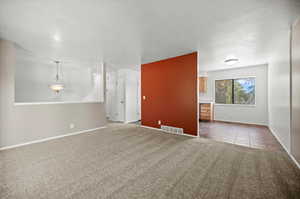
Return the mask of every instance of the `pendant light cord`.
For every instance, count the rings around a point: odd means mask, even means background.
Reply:
[[[56,80],[57,81],[59,81],[59,61],[55,61],[55,62],[57,66],[56,69],[57,67]]]

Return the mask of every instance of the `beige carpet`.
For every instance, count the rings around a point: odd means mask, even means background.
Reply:
[[[0,152],[0,199],[13,198],[29,199],[42,198],[82,198],[86,199],[101,198],[120,198],[124,199],[143,198],[185,198],[189,199],[202,198],[212,199],[217,198],[223,199],[228,198],[271,198],[300,198],[300,171],[284,152],[275,152],[246,148],[204,139],[196,139],[168,134],[131,125],[120,125],[116,124],[106,129],[22,147]]]

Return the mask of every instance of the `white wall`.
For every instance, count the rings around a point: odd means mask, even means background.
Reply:
[[[287,32],[284,34],[274,42],[272,55],[270,56],[269,65],[269,127],[273,133],[285,148],[290,152],[290,39],[289,32]]]
[[[65,134],[100,127],[106,125],[105,111],[105,107],[103,103],[89,103],[67,104],[30,105],[18,106],[14,105],[15,94],[14,90],[15,86],[15,74],[16,54],[15,45],[9,41],[0,40],[0,148],[23,143]],[[75,125],[73,129],[69,128],[71,123]]]
[[[256,77],[256,85],[255,90],[256,102],[255,106],[251,105],[227,105],[215,104],[214,115],[215,120],[224,121],[237,122],[264,125],[268,125],[268,74],[268,69],[267,65],[258,65],[260,66],[255,66],[233,69],[207,72],[208,80],[207,89],[207,93],[204,94],[200,93],[200,102],[210,101],[215,102],[215,93],[214,88],[215,80],[222,79],[231,79],[245,77]]]
[[[103,86],[103,65],[100,61],[97,65],[81,65],[73,63],[61,63],[60,77],[63,81],[66,88],[56,95],[48,86],[55,81],[56,71],[56,65],[47,60],[40,60],[39,58],[27,53],[21,49],[17,49],[17,56],[15,68],[15,102],[23,103],[30,102],[28,103],[37,102],[52,102],[73,101],[79,102],[96,101],[103,102],[104,89]]]

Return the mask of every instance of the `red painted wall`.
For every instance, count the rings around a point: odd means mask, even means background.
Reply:
[[[158,128],[161,128],[158,124],[158,120],[161,120],[162,125],[166,125],[183,128],[185,133],[193,135],[197,135],[197,56],[197,52],[185,55],[142,65],[141,70],[141,91],[142,97],[141,102],[141,121],[142,125]],[[145,96],[145,101],[143,98]]]

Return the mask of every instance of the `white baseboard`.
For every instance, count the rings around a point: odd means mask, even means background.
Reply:
[[[233,123],[244,124],[255,125],[264,126],[268,127],[268,124],[264,123],[256,123],[246,122],[238,121],[226,120],[222,120],[214,119],[214,121],[219,122],[224,122]]]
[[[19,144],[13,145],[2,147],[1,146],[0,151],[10,149],[32,144],[44,142],[65,137],[70,136],[76,135],[89,132],[97,130],[106,128],[106,126],[102,126],[104,127],[99,127],[91,129],[84,130],[72,133],[65,134],[57,136],[50,137],[42,139],[32,141]]]
[[[140,120],[129,120],[131,121],[126,121],[123,123],[127,124],[137,122]]]
[[[190,135],[185,133],[181,134],[177,134],[162,130],[163,129],[152,127],[141,125],[139,126],[145,128],[146,128],[159,131],[166,133],[168,133],[174,135],[188,136],[189,137],[197,138],[199,136]]]
[[[286,147],[275,133],[273,129],[269,126],[270,127],[268,127],[271,132],[273,135],[284,149],[289,156],[297,166],[300,170],[300,165],[293,156],[290,152]]]
[[[298,167],[300,170],[300,165],[297,161],[292,154],[288,153],[290,157]]]

